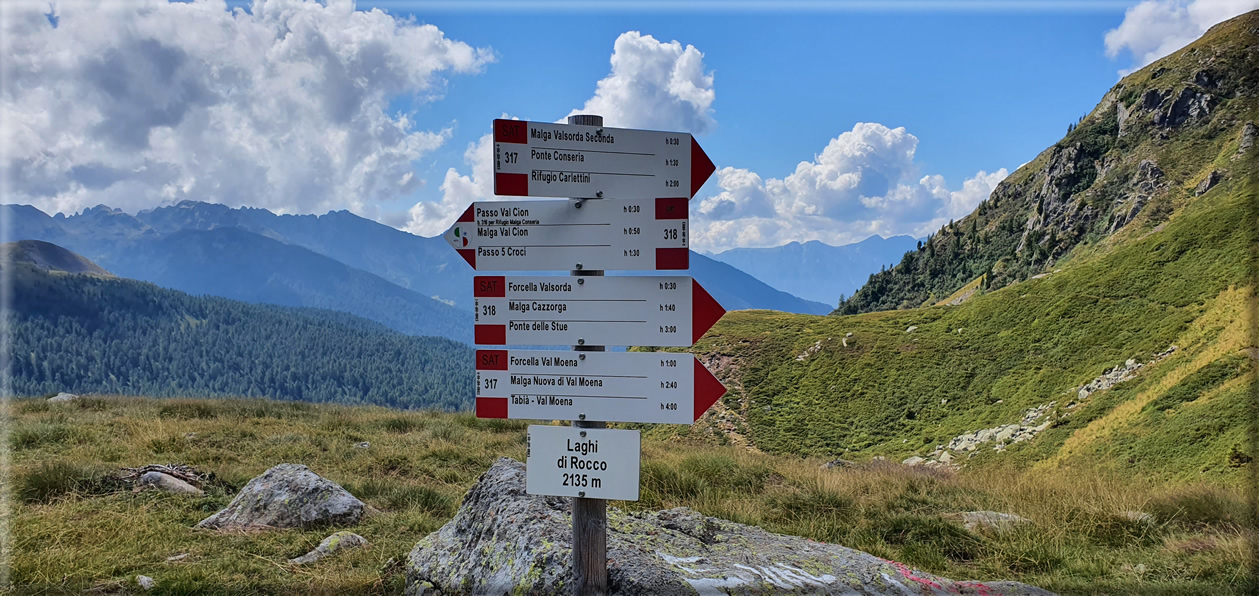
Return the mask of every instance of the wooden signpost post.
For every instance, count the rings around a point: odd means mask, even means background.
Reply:
[[[572,497],[574,586],[576,595],[607,594],[606,499],[638,500],[640,433],[606,428],[607,422],[692,424],[727,390],[693,355],[673,353],[606,353],[605,345],[690,346],[726,312],[695,280],[681,276],[603,277],[604,270],[683,270],[689,268],[688,201],[716,169],[689,133],[605,128],[601,116],[570,116],[567,125],[495,119],[495,194],[534,197],[570,197],[566,200],[477,201],[461,215],[444,237],[477,272],[568,270],[571,276],[476,276],[475,344],[488,347],[476,350],[476,416],[483,418],[572,420],[572,427],[529,426],[526,488],[529,494]],[[573,352],[490,348],[508,345],[572,345]]]

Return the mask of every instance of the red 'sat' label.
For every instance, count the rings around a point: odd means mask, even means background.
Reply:
[[[476,359],[475,370],[487,370],[504,371],[508,370],[508,350],[476,350]]]
[[[494,128],[494,141],[500,143],[516,143],[523,144],[527,143],[527,130],[528,122],[516,120],[495,119],[493,124]]]
[[[474,297],[499,298],[505,297],[505,276],[476,276],[474,279]]]

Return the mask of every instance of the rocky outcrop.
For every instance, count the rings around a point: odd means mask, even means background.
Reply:
[[[301,556],[289,560],[289,564],[309,564],[335,553],[345,549],[366,546],[367,542],[362,536],[348,531],[339,531],[323,539],[316,548]]]
[[[1145,159],[1139,163],[1132,178],[1127,186],[1127,190],[1119,199],[1113,212],[1109,233],[1113,233],[1134,219],[1147,204],[1152,196],[1164,188],[1164,173],[1154,160]]]
[[[626,513],[610,508],[607,549],[610,593],[623,595],[722,594],[1048,594],[1042,589],[1014,582],[970,582],[949,580],[845,547],[767,532],[761,529],[705,516],[685,508],[646,513]],[[406,594],[561,594],[571,592],[571,522],[568,499],[525,494],[524,464],[502,457],[486,472],[468,494],[454,519],[419,542],[408,557]]]
[[[1256,125],[1252,122],[1247,121],[1243,127],[1239,140],[1237,155],[1243,155],[1253,147],[1256,134]]]
[[[1167,128],[1179,127],[1192,120],[1206,119],[1215,103],[1215,99],[1211,94],[1200,92],[1190,87],[1185,87],[1176,97],[1165,111],[1155,112],[1153,120],[1155,125]]]
[[[912,456],[901,461],[904,465],[915,466],[958,468],[957,456],[964,453],[973,457],[982,446],[992,442],[995,451],[1002,451],[1012,444],[1033,439],[1039,434],[1053,425],[1055,416],[1070,416],[1070,411],[1080,406],[1094,393],[1108,389],[1117,384],[1134,378],[1139,370],[1156,363],[1179,349],[1173,345],[1156,355],[1148,363],[1142,363],[1130,358],[1123,364],[1107,370],[1078,389],[1074,401],[1061,410],[1057,408],[1058,402],[1052,401],[1024,411],[1019,422],[1015,424],[1007,424],[963,434],[955,437],[946,444],[936,446],[935,450],[925,456]]]
[[[72,402],[79,399],[79,395],[64,392],[60,392],[55,396],[48,398],[47,402],[56,403]]]
[[[280,464],[249,481],[228,506],[197,524],[198,528],[221,530],[231,529],[306,528],[324,525],[343,525],[357,523],[364,513],[367,506],[337,484],[321,477],[300,464]]]
[[[1206,193],[1223,179],[1223,174],[1217,170],[1212,170],[1195,188],[1194,195],[1199,196]]]

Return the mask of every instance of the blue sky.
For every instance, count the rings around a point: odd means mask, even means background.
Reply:
[[[974,208],[1002,178],[1062,137],[1068,124],[1090,111],[1120,76],[1184,45],[1216,22],[1259,6],[1259,0],[1146,0],[1142,2],[800,2],[789,4],[742,3],[722,10],[709,3],[608,4],[261,0],[254,2],[135,0],[102,4],[19,0],[3,8],[6,108],[3,137],[6,197],[50,211],[75,212],[102,202],[131,212],[189,198],[303,214],[345,209],[421,235],[437,235],[471,200],[488,199],[489,122],[502,115],[550,122],[589,105],[607,110],[610,126],[691,130],[720,169],[692,201],[696,248],[711,250],[814,239],[841,245],[876,233],[924,235]]]

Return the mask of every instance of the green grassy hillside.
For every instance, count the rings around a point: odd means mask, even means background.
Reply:
[[[405,578],[401,562],[417,541],[449,520],[465,492],[498,456],[525,458],[525,425],[519,421],[479,420],[469,415],[251,400],[163,400],[122,397],[96,397],[59,405],[36,399],[10,401],[5,431],[12,456],[6,479],[13,509],[9,521],[13,594],[401,594]],[[1243,491],[1226,488],[1183,488],[1103,473],[1058,474],[1001,469],[954,472],[887,464],[823,469],[824,459],[752,453],[744,449],[649,438],[643,441],[641,501],[610,506],[633,510],[688,506],[710,515],[852,547],[936,573],[981,580],[1015,579],[1069,594],[1245,594],[1248,548],[1241,524],[1246,508]],[[224,506],[249,479],[284,462],[305,464],[380,510],[350,529],[366,538],[370,546],[341,553],[312,565],[294,566],[286,561],[311,549],[334,529],[215,533],[192,526]],[[135,491],[117,477],[121,468],[180,461],[209,476],[203,498]],[[993,509],[1029,518],[1028,524],[1006,532],[969,531],[958,522],[957,512]],[[157,582],[152,593],[139,590],[135,575],[147,575]],[[1148,512],[1147,520],[1133,519],[1126,511]]]
[[[847,316],[813,317],[742,311],[729,314],[695,347],[733,389],[698,430],[771,452],[856,457],[935,457],[945,450],[954,465],[1087,466],[1162,479],[1240,482],[1248,477],[1255,449],[1250,428],[1256,418],[1255,261],[1259,238],[1259,148],[1251,146],[1259,105],[1259,61],[1259,11],[1220,25],[1189,47],[1123,80],[1063,142],[1020,170],[974,214],[936,236],[930,249],[871,281],[846,309],[911,305],[917,307]],[[1098,171],[1073,184],[1080,192],[1047,192],[1072,169],[1054,157],[1089,139],[1108,147],[1086,166]],[[953,438],[1006,425],[1038,427],[1029,441],[987,441],[973,450],[948,447]],[[1142,366],[1126,382],[1080,397],[1082,386],[1131,359]],[[985,245],[980,238],[1022,247],[989,268],[968,247]],[[1036,249],[1035,241],[1061,235],[1072,219],[1092,222],[1065,248]],[[937,303],[987,270],[979,291],[957,306]],[[1200,101],[1211,109],[1188,116],[1171,97]],[[1123,136],[1108,124],[1119,110],[1126,114]],[[1031,407],[1042,415],[1022,420]],[[1002,225],[1018,232],[1001,237]]]
[[[1200,39],[1177,52],[1121,80],[1062,139],[1010,175],[973,213],[940,229],[917,250],[908,252],[897,266],[871,276],[868,283],[838,307],[837,314],[848,314],[931,305],[986,273],[985,287],[993,290],[1053,269],[1078,251],[1089,251],[1117,236],[1120,240],[1141,234],[1161,224],[1193,198],[1196,185],[1212,176],[1239,179],[1246,175],[1237,146],[1259,116],[1259,10],[1215,26]],[[1255,161],[1254,149],[1243,159]]]

